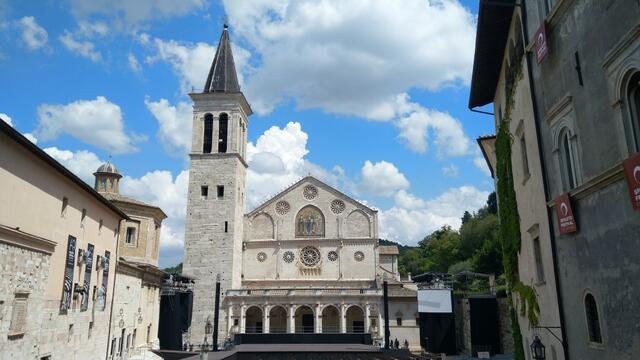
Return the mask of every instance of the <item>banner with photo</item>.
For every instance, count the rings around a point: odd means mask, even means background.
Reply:
[[[88,243],[86,253],[85,274],[83,285],[83,293],[81,307],[81,311],[86,311],[88,307],[88,301],[90,294],[90,286],[91,274],[93,262],[93,255],[94,245]]]
[[[106,308],[106,300],[108,284],[109,271],[110,263],[109,265],[110,259],[110,252],[105,250],[103,271],[102,284],[98,292],[98,301],[102,311]]]
[[[65,269],[63,285],[63,290],[60,308],[61,311],[65,311],[69,309],[71,304],[73,287],[73,277],[75,261],[76,243],[76,238],[70,235],[69,234],[68,241],[67,252],[65,264]]]

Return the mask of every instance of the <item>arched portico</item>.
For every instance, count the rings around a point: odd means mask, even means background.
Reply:
[[[257,306],[251,306],[246,310],[245,321],[245,333],[263,333],[263,314],[262,309]]]
[[[347,309],[345,317],[346,317],[346,323],[347,329],[346,329],[348,333],[365,333],[365,315],[363,310],[360,306],[356,305],[352,305]]]
[[[313,309],[307,305],[303,305],[296,308],[295,313],[295,333],[313,333],[315,328],[314,313]]]
[[[328,305],[323,308],[322,313],[322,333],[340,333],[340,314],[338,308],[332,305]]]
[[[269,333],[287,333],[287,313],[286,309],[281,306],[276,305],[271,308],[269,314]]]

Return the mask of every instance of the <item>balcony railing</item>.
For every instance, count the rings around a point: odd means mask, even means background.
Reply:
[[[306,288],[304,289],[234,289],[226,291],[226,296],[254,296],[258,297],[267,296],[327,296],[350,295],[382,295],[382,289],[376,289],[338,288],[331,289],[321,288]]]

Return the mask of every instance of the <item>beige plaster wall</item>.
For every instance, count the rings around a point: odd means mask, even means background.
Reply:
[[[0,207],[0,224],[14,228],[18,227],[25,232],[56,242],[57,246],[49,261],[49,272],[40,308],[31,307],[31,311],[38,310],[41,321],[40,328],[24,336],[37,338],[37,355],[42,356],[51,354],[52,358],[79,359],[104,359],[106,349],[110,301],[113,293],[114,265],[110,269],[107,296],[107,308],[103,311],[93,308],[94,302],[90,297],[88,311],[80,311],[80,295],[66,313],[60,313],[59,308],[62,292],[68,235],[76,237],[76,249],[86,249],[88,243],[95,245],[90,294],[102,281],[102,271],[95,271],[96,255],[103,255],[110,250],[112,265],[116,258],[117,230],[120,219],[118,215],[70,180],[5,135],[0,133],[0,197],[4,205]],[[73,283],[83,283],[85,264],[75,266]],[[68,207],[62,214],[62,197],[68,197]],[[81,222],[82,209],[86,209],[86,218]]]

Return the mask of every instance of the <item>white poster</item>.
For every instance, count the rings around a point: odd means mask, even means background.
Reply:
[[[418,309],[419,313],[451,313],[452,309],[451,290],[447,289],[420,289],[418,292]]]

